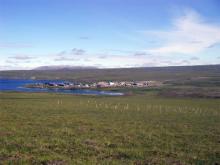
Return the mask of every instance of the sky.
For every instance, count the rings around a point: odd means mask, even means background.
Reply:
[[[213,64],[220,64],[220,0],[0,0],[0,70],[9,70],[32,69],[41,66],[56,66],[60,65],[71,66],[91,66],[101,68],[118,68],[164,66],[198,65]]]

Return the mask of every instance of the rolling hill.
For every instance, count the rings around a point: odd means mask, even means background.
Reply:
[[[202,79],[202,80],[206,79],[219,80],[220,78],[220,65],[202,65],[198,66],[181,66],[159,67],[155,67],[133,68],[123,68],[107,69],[103,69],[79,67],[43,67],[37,68],[33,70],[24,70],[4,71],[0,71],[0,78],[5,79],[5,78],[16,79],[56,79],[71,80],[87,82],[105,80],[114,80],[118,81],[129,80],[146,80],[169,81],[174,81],[178,80],[178,81],[194,79]]]

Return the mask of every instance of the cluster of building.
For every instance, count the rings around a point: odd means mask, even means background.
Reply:
[[[52,82],[40,83],[29,85],[29,87],[47,88],[49,87],[54,88],[61,88],[70,89],[74,89],[79,88],[77,89],[88,88],[102,88],[119,87],[143,87],[156,86],[157,83],[154,81],[120,81],[122,82],[116,81],[100,81],[102,82],[88,83],[81,83],[63,82],[58,82],[60,83]]]

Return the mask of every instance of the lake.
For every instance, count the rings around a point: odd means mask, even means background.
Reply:
[[[48,82],[56,82],[54,83],[65,82],[62,80],[42,80],[18,79],[0,79],[0,91],[9,91],[28,92],[42,92],[61,93],[71,94],[90,95],[107,95],[116,96],[123,95],[123,93],[107,91],[94,90],[82,89],[66,90],[68,89],[60,89],[36,88],[28,88],[24,86],[27,84],[43,83]]]

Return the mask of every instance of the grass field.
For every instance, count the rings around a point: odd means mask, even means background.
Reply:
[[[214,99],[167,98],[156,96],[154,91],[147,93],[149,94],[140,95],[112,97],[96,96],[80,96],[57,94],[35,93],[0,93],[0,164],[54,164],[58,165],[67,164],[134,164],[138,165],[151,164],[174,164],[178,165],[193,164],[203,165],[220,163],[220,99]]]

